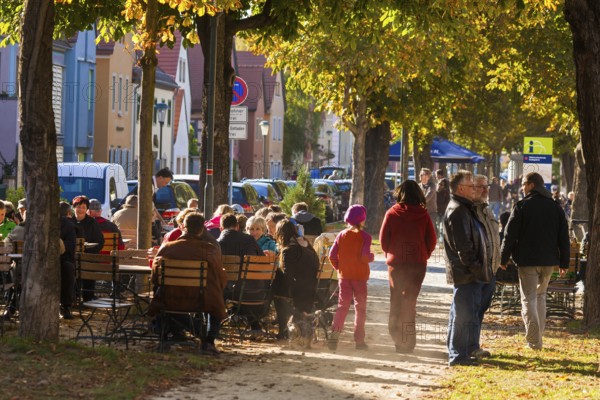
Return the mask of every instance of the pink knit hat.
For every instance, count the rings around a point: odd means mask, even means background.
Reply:
[[[366,220],[366,209],[363,205],[357,204],[349,207],[346,212],[344,217],[344,221],[349,224],[355,226]]]

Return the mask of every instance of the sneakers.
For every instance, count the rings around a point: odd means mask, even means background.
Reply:
[[[486,358],[491,357],[491,353],[488,351],[481,348],[478,349],[473,351],[470,355],[472,357],[478,359]]]
[[[474,366],[478,365],[477,359],[471,357],[467,357],[467,358],[460,359],[449,362],[448,364],[450,367],[459,366]]]
[[[203,342],[201,346],[201,354],[209,356],[218,357],[219,357],[221,352],[217,349],[213,343]]]
[[[367,344],[363,342],[364,343],[356,343],[355,348],[357,350],[368,350],[368,346]]]
[[[340,333],[339,331],[333,331],[329,334],[328,339],[328,348],[333,351],[337,350],[337,349]]]

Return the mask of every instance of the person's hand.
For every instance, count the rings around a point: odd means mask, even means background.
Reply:
[[[564,268],[560,268],[559,271],[559,277],[561,278],[565,278],[567,273],[568,269]]]
[[[274,255],[275,253],[273,251],[269,250],[263,250],[263,253],[266,255]]]
[[[505,264],[501,264],[500,267],[502,270],[506,270],[507,269],[507,265]]]

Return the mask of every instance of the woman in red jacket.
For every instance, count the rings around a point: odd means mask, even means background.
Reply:
[[[436,238],[433,224],[425,207],[426,202],[423,192],[415,181],[405,180],[393,193],[398,203],[387,211],[381,227],[379,238],[382,248],[385,253],[390,287],[390,312],[388,325],[390,334],[395,343],[397,353],[412,353],[416,344],[416,328],[415,324],[416,310],[416,302],[426,271],[427,261],[435,248]]]

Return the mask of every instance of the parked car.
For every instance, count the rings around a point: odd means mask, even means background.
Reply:
[[[260,203],[258,194],[254,188],[248,183],[238,182],[232,182],[232,204],[239,204],[244,209],[244,213],[248,216],[251,216],[262,207],[261,203]]]
[[[185,182],[190,185],[195,192],[196,194],[196,198],[200,198],[203,194],[203,190],[201,190],[199,183],[199,175],[191,174],[174,174],[174,175],[173,179],[177,181]]]
[[[128,194],[135,188],[137,188],[138,181],[136,180],[127,180]]]
[[[258,199],[262,204],[264,206],[268,206],[280,203],[281,199],[278,195],[273,186],[268,183],[264,182],[250,181],[244,181],[244,183],[247,183],[253,187],[256,191],[258,195]]]
[[[285,195],[286,194],[289,187],[286,183],[286,182],[282,180],[272,179],[247,179],[243,181],[246,182],[250,182],[248,183],[257,182],[262,182],[270,184],[275,190],[279,198],[282,199]]]
[[[344,179],[340,180],[333,180],[337,188],[338,205],[338,209],[341,219],[349,206],[351,189],[352,187],[352,179]]]
[[[313,180],[312,182],[315,189],[316,195],[324,201],[326,205],[326,222],[328,223],[333,222],[339,219],[338,204],[335,191],[335,184],[331,184],[325,180]]]
[[[87,162],[58,163],[58,182],[61,189],[60,197],[66,199],[70,202],[73,198],[79,195],[84,195],[91,199],[96,198],[102,205],[102,216],[109,219],[112,214],[111,208],[116,207],[128,193],[128,189],[126,177],[123,167],[119,164]]]
[[[154,204],[164,220],[169,221],[174,217],[182,210],[186,208],[189,199],[196,198],[196,194],[190,185],[185,182],[181,182],[173,180],[167,185],[157,190],[154,195]]]

